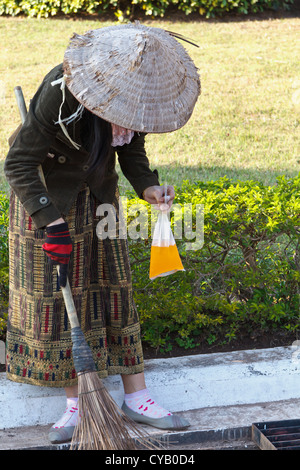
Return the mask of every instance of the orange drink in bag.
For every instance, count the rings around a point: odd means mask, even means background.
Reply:
[[[160,212],[155,227],[150,256],[150,271],[149,276],[151,280],[155,279],[157,277],[166,276],[180,270],[184,270],[178,251],[171,229],[169,220],[166,212]]]

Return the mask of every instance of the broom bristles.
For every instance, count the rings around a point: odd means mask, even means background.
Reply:
[[[158,449],[158,447],[152,443],[153,439],[148,438],[123,411],[119,408],[106,389],[98,375],[92,352],[79,325],[76,311],[69,282],[68,281],[66,287],[62,289],[67,312],[71,325],[72,351],[75,369],[78,376],[78,384],[79,402],[78,400],[79,414],[78,423],[75,427],[70,448],[72,450],[138,450],[137,442],[149,449]]]
[[[155,445],[154,440],[138,427],[118,406],[104,386],[96,371],[78,374],[79,410],[79,416],[78,423],[75,428],[71,443],[70,450],[137,450],[142,448],[151,449],[162,449],[161,445]]]

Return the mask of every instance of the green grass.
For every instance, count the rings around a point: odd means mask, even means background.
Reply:
[[[277,176],[284,174],[290,177],[297,175],[300,170],[299,136],[300,126],[300,69],[298,40],[300,25],[300,18],[248,21],[245,17],[245,21],[231,22],[204,21],[194,22],[173,22],[162,20],[146,23],[175,31],[191,38],[199,44],[199,48],[183,43],[201,72],[202,92],[192,117],[185,127],[173,133],[160,135],[148,135],[147,140],[147,149],[152,168],[158,168],[162,180],[179,186],[183,180],[213,180],[225,175],[234,180],[254,179],[267,184],[275,184]],[[6,188],[2,167],[8,149],[7,138],[20,122],[13,91],[14,86],[21,85],[28,102],[45,74],[63,59],[64,51],[73,32],[82,33],[90,29],[104,26],[112,23],[89,20],[0,18],[0,39],[1,43],[0,62],[0,190]],[[121,188],[130,188],[127,181],[121,176]]]

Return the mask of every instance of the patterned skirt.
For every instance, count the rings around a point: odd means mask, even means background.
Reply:
[[[88,344],[92,351],[96,366],[101,378],[117,374],[133,374],[142,372],[144,368],[139,319],[133,299],[127,239],[98,237],[96,233],[99,218],[96,214],[99,203],[86,185],[79,193],[77,199],[69,213],[64,216],[68,224],[73,243],[73,250],[69,266],[69,279],[80,324]],[[7,377],[13,381],[43,386],[64,387],[77,384],[77,378],[73,363],[70,327],[61,291],[58,284],[56,267],[51,266],[47,257],[42,249],[45,237],[45,230],[36,230],[32,221],[16,196],[12,192],[10,204],[10,230],[9,234],[10,272],[10,290],[9,313],[7,332]],[[116,194],[114,205],[118,217],[118,195]]]

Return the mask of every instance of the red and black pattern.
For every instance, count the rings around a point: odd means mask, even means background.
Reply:
[[[66,286],[68,271],[68,266],[72,249],[72,242],[69,231],[67,222],[47,227],[46,229],[47,237],[43,246],[43,250],[50,257],[52,264],[60,264],[60,272],[59,281],[61,286],[64,287]]]

